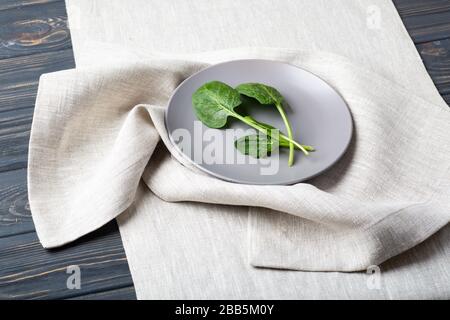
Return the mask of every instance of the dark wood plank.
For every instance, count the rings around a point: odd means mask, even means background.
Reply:
[[[413,40],[416,44],[421,43],[445,39],[450,37],[450,11],[446,12],[438,13],[425,16],[413,16],[404,18],[403,21],[407,27],[411,36]]]
[[[450,1],[446,0],[393,0],[394,3],[401,17],[420,16],[444,12],[450,10]]]
[[[132,286],[132,281],[125,254],[115,222],[111,222],[106,226],[62,249],[56,250],[47,250],[43,249],[35,233],[29,233],[3,238],[0,242],[0,299],[60,299],[69,298]],[[79,266],[81,273],[81,289],[67,289],[67,279],[71,275],[67,273],[67,267],[73,265]]]
[[[450,94],[446,95],[444,95],[443,98],[450,107]]]
[[[418,50],[428,71],[440,93],[446,97],[450,94],[450,39],[443,40],[425,43],[416,46]]]
[[[33,112],[33,108],[27,108],[23,109],[20,109],[16,111],[11,111],[0,113],[0,173],[11,170],[26,168],[28,155],[28,148]]]
[[[4,237],[30,232],[35,232],[28,201],[26,181],[26,169],[19,170],[0,173],[0,243],[8,240],[3,240]],[[2,251],[0,254],[0,258],[7,258]]]
[[[120,236],[115,221],[104,227],[68,246],[55,250],[45,250],[39,242],[35,233],[28,202],[26,183],[26,169],[0,173],[0,299],[45,299],[78,297],[89,293],[89,299],[133,299],[132,281]],[[68,290],[65,283],[67,279],[66,268],[70,265],[80,265],[82,276],[81,290]],[[128,286],[128,290],[119,290]],[[100,294],[106,290],[105,295]]]
[[[120,236],[115,221],[97,231],[69,245],[57,250],[45,250],[38,241],[34,228],[28,203],[26,183],[26,169],[0,173],[0,299],[45,299],[77,297],[89,293],[88,299],[135,299],[133,286]],[[82,290],[69,290],[65,285],[68,276],[66,272],[67,265],[80,265],[82,276]],[[120,289],[128,287],[126,291]],[[109,291],[103,295],[104,290]]]
[[[23,55],[27,55],[44,52],[55,51],[71,48],[70,34],[67,24],[67,18],[64,1],[49,2],[37,5],[26,5],[0,11],[0,59],[8,58]],[[13,3],[11,0],[7,3]]]
[[[40,4],[50,3],[60,1],[65,1],[63,0],[1,0],[0,5],[0,10],[4,10],[16,8],[22,8],[26,6]]]
[[[43,53],[0,60],[0,172],[25,168],[27,164],[27,155],[29,139],[33,110],[33,106],[35,102],[39,78],[42,73],[46,73],[74,67],[73,52],[69,49],[58,52]]]
[[[446,0],[393,0],[394,3],[410,35],[415,43],[420,43],[449,38],[450,36],[450,2]]]
[[[96,293],[79,296],[80,297],[71,298],[71,300],[134,300],[136,299],[136,295],[135,290],[133,286],[128,286],[130,287],[121,288],[113,290]]]
[[[5,0],[0,5],[0,152],[1,156],[0,165],[0,180],[0,289],[0,299],[41,298],[65,298],[78,297],[88,294],[87,298],[135,298],[134,290],[119,233],[115,221],[100,230],[60,250],[43,250],[35,233],[28,205],[26,183],[26,170],[5,171],[26,167],[27,149],[34,102],[40,74],[74,67],[73,57],[63,1],[37,1],[29,0],[17,1]],[[66,267],[73,264],[79,265],[82,272],[82,290],[69,290],[66,286]]]
[[[23,56],[0,60],[0,112],[16,110],[34,106],[37,90],[39,77],[42,74],[75,67],[72,49],[56,52],[52,52],[36,54],[27,56]]]

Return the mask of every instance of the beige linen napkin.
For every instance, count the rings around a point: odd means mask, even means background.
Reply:
[[[177,1],[134,1],[123,3],[100,1],[68,1],[70,21],[82,20],[72,31],[78,68],[41,77],[30,143],[29,172],[30,205],[40,240],[46,248],[67,243],[99,227],[131,207],[118,221],[139,297],[229,297],[297,297],[300,273],[291,279],[287,271],[281,272],[282,280],[268,273],[248,271],[249,265],[270,268],[319,271],[357,271],[382,262],[418,244],[447,224],[449,219],[450,112],[434,88],[389,1],[376,1],[382,17],[381,32],[367,28],[354,29],[367,21],[372,4],[368,1],[353,3],[342,1],[264,1],[265,6],[253,6],[253,1],[224,2],[194,1],[188,5]],[[240,58],[260,58],[286,61],[311,71],[334,86],[347,102],[354,118],[355,134],[351,148],[337,165],[314,180],[292,186],[253,186],[228,183],[198,172],[176,154],[168,141],[163,119],[168,98],[176,86],[189,75],[213,63]],[[253,48],[194,53],[200,49],[230,48],[251,39]],[[104,34],[112,25],[109,17],[116,17],[118,37],[112,40]],[[306,50],[267,48],[276,45],[287,47],[295,42],[309,45]],[[258,35],[249,35],[241,28],[254,23]],[[161,51],[175,51],[179,46],[181,54],[155,53],[159,45]],[[181,282],[175,274],[183,267],[186,280]],[[136,45],[134,36],[149,41]],[[358,44],[350,51],[343,43]],[[93,32],[86,36],[82,28],[92,28]],[[244,22],[241,12],[252,12]],[[229,282],[229,274],[241,274]],[[269,27],[259,24],[261,20],[268,21]],[[324,3],[334,8],[323,11]],[[165,28],[158,27],[158,22],[166,22]],[[140,185],[141,176],[147,187]],[[362,42],[370,38],[374,43]]]

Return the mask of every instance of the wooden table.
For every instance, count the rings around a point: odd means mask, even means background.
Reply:
[[[130,272],[115,221],[64,248],[53,250],[44,250],[37,239],[28,204],[26,177],[28,143],[38,80],[41,74],[74,67],[74,62],[64,0],[0,0],[0,299],[136,299]],[[427,68],[442,96],[450,104],[450,0],[394,0],[404,22],[422,57]],[[66,282],[69,276],[66,272],[69,265],[78,265],[81,269],[81,289],[67,289]]]

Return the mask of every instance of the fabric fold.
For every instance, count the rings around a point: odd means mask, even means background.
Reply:
[[[41,78],[30,142],[29,171],[30,204],[39,237],[45,248],[63,245],[97,228],[122,213],[132,204],[141,176],[152,193],[167,202],[190,202],[249,207],[248,242],[249,261],[253,266],[286,269],[322,271],[356,271],[384,261],[418,244],[447,224],[450,219],[450,207],[446,204],[450,189],[447,183],[450,159],[450,111],[411,93],[397,84],[351,63],[343,57],[323,52],[308,53],[281,49],[241,49],[187,56],[187,60],[145,59],[123,63],[118,67],[88,67],[46,75]],[[311,71],[334,86],[349,105],[355,122],[355,136],[350,149],[339,163],[322,175],[310,181],[291,186],[255,186],[235,184],[216,179],[198,171],[173,149],[168,139],[164,124],[164,110],[171,93],[182,80],[211,63],[238,58],[259,58],[283,60]],[[156,146],[161,138],[164,145]]]
[[[134,199],[134,195],[142,173],[158,141],[159,137],[146,107],[137,105],[140,101],[164,103],[171,91],[178,83],[181,70],[167,71],[165,67],[155,65],[154,69],[146,70],[140,66],[133,66],[119,70],[101,69],[80,71],[70,70],[41,76],[33,122],[30,143],[28,179],[29,197],[37,232],[44,247],[60,246],[100,227],[128,208]],[[155,74],[165,74],[170,73],[170,77],[154,83]],[[154,94],[149,91],[152,87]]]

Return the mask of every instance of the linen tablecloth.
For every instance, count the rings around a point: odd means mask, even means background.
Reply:
[[[146,1],[66,0],[77,68],[41,76],[30,142],[29,177],[30,206],[40,240],[45,247],[60,246],[76,239],[117,217],[138,298],[389,298],[449,298],[449,222],[450,112],[431,81],[392,3],[388,0],[368,1],[277,1],[273,0],[211,1]],[[355,128],[352,144],[343,159],[329,171],[310,181],[291,186],[255,186],[235,184],[216,179],[196,170],[173,150],[164,127],[164,112],[169,96],[184,78],[214,63],[241,58],[259,58],[286,61],[310,71],[330,83],[343,97],[351,109]],[[370,286],[366,269],[380,271],[382,282]]]

